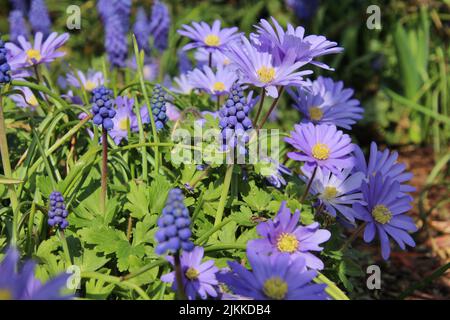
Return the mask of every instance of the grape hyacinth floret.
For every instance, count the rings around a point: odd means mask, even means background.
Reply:
[[[44,37],[47,37],[51,32],[51,21],[49,15],[48,10],[44,1],[42,0],[32,0],[29,13],[29,20],[32,27],[33,32],[35,33],[39,32],[43,33]]]
[[[162,87],[158,84],[156,84],[153,90],[153,93],[151,101],[151,107],[154,118],[156,129],[158,131],[162,130],[168,119],[166,112],[166,96]]]
[[[102,125],[106,130],[111,130],[114,126],[112,119],[117,114],[113,107],[114,102],[113,97],[113,91],[101,85],[92,91],[92,96],[91,100],[92,104],[92,108],[91,110],[94,116],[93,121],[98,126]]]
[[[9,15],[10,37],[10,41],[15,42],[17,42],[19,36],[24,36],[22,37],[28,38],[29,37],[29,33],[25,20],[23,13],[19,10],[12,10]]]
[[[7,54],[7,50],[6,50],[4,42],[0,39],[0,84],[10,83],[11,79],[10,72],[11,69],[9,64],[8,63],[6,58]]]
[[[248,105],[241,86],[235,82],[230,89],[230,95],[225,104],[221,109],[219,113],[220,120],[219,121],[219,126],[222,131],[223,140],[225,146],[235,147],[237,142],[237,138],[252,128],[252,123],[248,116],[250,109]]]
[[[50,201],[50,205],[48,213],[48,222],[49,226],[58,228],[64,230],[69,224],[67,220],[68,212],[65,205],[63,196],[60,192],[54,191],[50,195],[49,199]]]
[[[167,199],[165,208],[163,209],[162,214],[158,220],[159,229],[155,235],[158,244],[155,250],[156,254],[163,254],[167,251],[177,252],[181,249],[187,252],[194,250],[194,244],[189,239],[191,236],[189,211],[185,206],[183,200],[184,200],[184,196],[182,192],[179,188],[175,188],[170,191]]]

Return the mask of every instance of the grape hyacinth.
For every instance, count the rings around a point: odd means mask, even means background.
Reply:
[[[132,1],[130,0],[113,0],[111,6],[113,8],[114,12],[118,17],[122,25],[124,31],[126,31],[129,29]]]
[[[28,0],[10,0],[11,5],[13,10],[19,10],[24,14],[26,14],[28,10]]]
[[[166,112],[166,96],[162,87],[158,84],[156,84],[153,90],[153,93],[151,101],[151,107],[154,118],[156,129],[158,131],[162,130],[168,119]]]
[[[248,116],[250,109],[244,96],[242,87],[238,84],[233,84],[230,90],[230,95],[225,104],[221,109],[219,113],[220,118],[219,122],[219,126],[222,131],[222,136],[224,141],[224,145],[227,146],[235,147],[237,142],[236,135],[241,135],[252,128],[252,123]]]
[[[150,32],[153,37],[154,41],[153,42],[156,49],[160,51],[167,49],[168,45],[168,35],[171,21],[169,13],[167,6],[159,1],[155,1],[154,5],[153,5],[149,28]]]
[[[32,0],[30,9],[29,14],[29,19],[32,29],[34,33],[39,32],[43,33],[45,39],[51,32],[51,21],[49,15],[48,10],[43,0]]]
[[[114,125],[112,119],[117,114],[113,107],[114,101],[112,97],[113,95],[113,91],[101,85],[92,91],[92,96],[91,101],[93,104],[91,110],[94,116],[93,121],[98,126],[102,125],[106,130],[111,130]]]
[[[179,188],[175,188],[170,191],[167,199],[165,208],[163,209],[162,214],[158,220],[159,229],[155,235],[158,244],[155,250],[156,253],[162,255],[168,250],[174,252],[176,252],[182,249],[187,252],[191,252],[194,248],[194,244],[189,239],[191,236],[189,211],[185,206],[183,200],[184,200],[184,196],[182,192]]]
[[[28,30],[23,13],[19,10],[14,10],[12,11],[11,11],[9,16],[10,36],[10,41],[18,43],[17,42],[19,36],[23,36],[25,38],[29,38],[29,34]]]
[[[135,35],[139,50],[143,50],[147,56],[150,54],[150,46],[149,41],[150,35],[150,31],[148,27],[148,21],[147,16],[143,7],[139,7],[136,16],[136,20],[133,29],[134,35]]]
[[[0,41],[0,84],[5,84],[10,82],[11,80],[10,70],[11,70],[10,66],[7,61],[6,56],[7,58],[7,50],[3,41],[1,39]]]
[[[128,50],[128,45],[127,40],[126,33],[122,24],[117,14],[113,14],[106,18],[105,27],[105,47],[111,67],[111,68],[118,67],[120,68],[125,67]]]
[[[63,231],[69,224],[67,220],[68,212],[65,206],[64,199],[61,193],[54,190],[50,195],[49,200],[50,198],[50,207],[48,213],[48,222],[49,226],[53,227],[57,227]]]

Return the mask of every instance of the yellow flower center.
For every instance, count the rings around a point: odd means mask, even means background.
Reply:
[[[128,130],[129,122],[129,118],[127,117],[124,118],[119,121],[119,126],[120,130],[126,131]]]
[[[9,290],[5,289],[0,289],[0,300],[12,300],[12,294]]]
[[[323,116],[323,112],[322,112],[321,108],[317,107],[313,107],[309,108],[309,113],[310,119],[315,121],[319,121],[321,120]]]
[[[337,193],[337,189],[335,187],[331,186],[326,186],[322,194],[322,197],[326,200],[334,199],[336,197]]]
[[[217,35],[213,34],[208,34],[204,39],[205,44],[207,44],[209,46],[219,46],[220,42],[220,39]]]
[[[263,288],[263,291],[266,296],[272,299],[276,300],[280,300],[284,299],[288,291],[288,285],[285,281],[278,277],[272,277],[265,281]]]
[[[288,233],[283,233],[278,237],[277,242],[277,247],[280,252],[284,252],[291,253],[295,252],[298,248],[299,246],[299,242],[295,235]]]
[[[28,104],[34,107],[38,105],[38,101],[36,97],[34,96],[36,95],[31,95],[26,101]]]
[[[28,57],[28,61],[31,63],[35,62],[39,62],[40,61],[42,57],[40,51],[38,50],[32,49],[30,49],[26,51],[27,57]]]
[[[222,82],[215,82],[213,86],[213,91],[216,92],[220,92],[225,90],[225,84]]]
[[[388,208],[386,206],[382,205],[378,205],[374,207],[371,213],[374,219],[379,223],[384,224],[388,223],[391,219],[392,218],[392,214]]]
[[[257,74],[260,81],[264,83],[268,83],[274,80],[275,76],[275,70],[273,67],[269,67],[263,66],[257,70]]]
[[[189,267],[185,274],[188,279],[190,280],[194,280],[198,278],[199,274],[199,272],[195,269],[191,267],[190,269]]]
[[[330,152],[330,148],[325,144],[321,143],[317,143],[313,146],[312,151],[312,153],[313,157],[319,160],[325,160],[329,158]]]
[[[91,91],[95,89],[97,86],[97,84],[92,81],[88,80],[85,84],[85,88],[87,91]]]

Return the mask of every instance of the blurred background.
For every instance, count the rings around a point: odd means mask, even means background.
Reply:
[[[218,1],[161,1],[168,6],[171,18],[168,49],[154,52],[154,57],[159,65],[157,79],[162,82],[168,75],[172,77],[179,73],[177,54],[186,41],[175,32],[182,24],[201,20],[209,22],[219,18],[225,26],[236,26],[248,34],[260,18],[274,17],[282,24],[290,23],[305,26],[307,34],[321,34],[345,48],[344,54],[328,56],[326,62],[337,70],[332,72],[316,68],[313,77],[321,75],[344,81],[345,86],[353,88],[365,109],[365,117],[352,131],[355,140],[367,149],[371,141],[399,151],[399,157],[414,174],[413,184],[416,188],[414,214],[421,231],[416,237],[419,246],[406,252],[395,252],[389,262],[373,261],[383,265],[383,290],[372,293],[379,298],[393,298],[413,284],[427,278],[433,285],[419,287],[410,298],[427,299],[450,298],[450,277],[443,267],[440,273],[431,273],[450,262],[450,174],[450,83],[449,76],[450,47],[450,1],[416,0],[407,1],[343,0],[265,0],[257,1]],[[96,8],[96,1],[47,0],[54,31],[71,33],[71,39],[65,49],[68,53],[66,60],[80,69],[85,70],[90,66],[99,64],[104,54],[104,30]],[[299,113],[290,108],[290,102],[286,96],[273,124],[287,129],[300,119]],[[67,9],[68,5],[78,5],[81,9],[81,30],[66,30]],[[12,8],[9,0],[0,0],[0,32],[6,36],[9,32],[8,15]],[[381,29],[368,28],[366,22],[374,12],[366,13],[370,5],[377,5],[380,10]],[[134,1],[132,11],[133,20],[139,7],[143,7],[150,17],[153,4],[152,0]],[[368,246],[360,245],[366,250],[375,250]]]

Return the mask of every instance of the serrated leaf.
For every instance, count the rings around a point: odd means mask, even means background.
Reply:
[[[125,204],[124,209],[129,210],[131,216],[135,218],[140,219],[146,215],[149,211],[149,202],[147,190],[146,185],[142,184],[137,185],[135,181],[130,181],[130,191],[127,195],[128,202]]]
[[[243,200],[253,209],[256,211],[263,211],[267,209],[267,207],[272,199],[272,196],[263,190],[258,188],[253,181],[250,184],[250,190],[248,195],[247,196],[243,196]]]
[[[161,213],[168,195],[169,190],[172,188],[172,184],[167,180],[165,176],[157,175],[151,183],[149,190],[149,194],[150,212],[153,213],[159,214]]]

